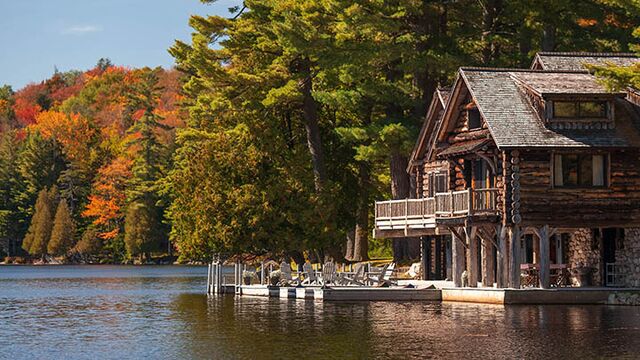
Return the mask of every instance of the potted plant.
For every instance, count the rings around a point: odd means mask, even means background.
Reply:
[[[254,272],[245,270],[242,273],[242,277],[244,285],[251,285],[252,281],[255,277],[256,275]]]
[[[276,271],[272,271],[269,275],[269,284],[273,286],[277,286],[280,282],[282,275],[280,270],[274,270]]]

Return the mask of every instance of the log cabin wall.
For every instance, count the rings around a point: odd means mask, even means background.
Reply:
[[[421,167],[421,173],[417,176],[420,186],[420,192],[421,196],[425,198],[429,197],[430,179],[430,174],[436,172],[446,173],[449,180],[450,176],[450,165],[448,161],[435,160],[437,161],[425,162]],[[450,189],[446,189],[447,192]]]
[[[640,223],[640,170],[638,166],[640,159],[640,153],[636,150],[613,150],[609,151],[608,187],[600,188],[589,187],[575,188],[552,187],[552,150],[521,150],[519,166],[520,178],[520,211],[523,225],[548,225],[560,227],[631,227]]]

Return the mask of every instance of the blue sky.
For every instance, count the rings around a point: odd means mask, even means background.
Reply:
[[[178,39],[189,41],[192,29],[187,25],[190,14],[216,14],[228,16],[228,8],[240,2],[239,0],[220,0],[212,4],[203,4],[197,0],[0,0],[0,84],[9,84],[16,90],[31,82],[39,82],[52,75],[55,66],[61,71],[76,69],[84,70],[93,67],[99,58],[108,57],[116,64],[134,67],[149,66],[171,67],[174,61],[166,50]]]

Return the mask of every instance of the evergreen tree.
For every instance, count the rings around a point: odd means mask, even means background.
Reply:
[[[95,227],[91,226],[86,229],[82,235],[82,237],[75,246],[73,250],[77,253],[84,257],[92,256],[99,254],[102,249],[103,245],[102,239],[99,236],[99,231]]]
[[[8,256],[16,256],[18,242],[22,237],[24,230],[21,225],[20,213],[14,197],[14,192],[20,191],[21,179],[16,169],[18,142],[13,131],[8,131],[0,134],[0,247]]]
[[[161,243],[166,237],[163,232],[167,230],[162,222],[163,209],[160,207],[159,182],[162,178],[167,156],[167,150],[158,139],[158,129],[166,129],[156,111],[156,106],[161,89],[158,85],[158,69],[151,70],[146,68],[139,71],[141,81],[133,84],[128,101],[128,107],[133,110],[133,114],[142,112],[129,131],[136,136],[129,146],[134,149],[135,156],[132,171],[133,176],[128,184],[127,197],[128,206],[125,218],[125,244],[129,256],[146,253],[159,249]],[[141,226],[150,227],[147,229],[141,228]]]
[[[124,238],[127,254],[131,257],[138,255],[146,259],[151,252],[159,250],[159,244],[158,239],[162,236],[161,231],[162,228],[158,222],[160,215],[157,208],[151,201],[151,199],[146,199],[146,201],[137,201],[130,204],[127,209],[125,221],[125,236]]]
[[[65,255],[73,246],[75,242],[74,240],[76,227],[70,211],[66,201],[63,198],[59,203],[55,215],[50,240],[47,246],[47,252],[52,255],[58,256]]]
[[[35,207],[35,211],[30,224],[27,234],[24,239],[23,244],[23,249],[33,256],[43,256],[47,254],[47,247],[50,240],[53,227],[53,220],[54,214],[53,210],[56,206],[57,190],[55,186],[48,190],[44,189],[39,192]]]

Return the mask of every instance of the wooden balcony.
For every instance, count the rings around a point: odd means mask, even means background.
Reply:
[[[443,193],[438,193],[433,197],[418,199],[410,199],[379,201],[375,203],[375,237],[396,237],[430,235],[446,231],[446,227],[441,225],[454,221],[462,221],[466,218],[473,217],[484,217],[497,215],[499,210],[497,199],[498,189],[492,188],[488,189],[469,189],[461,191],[454,191]]]

